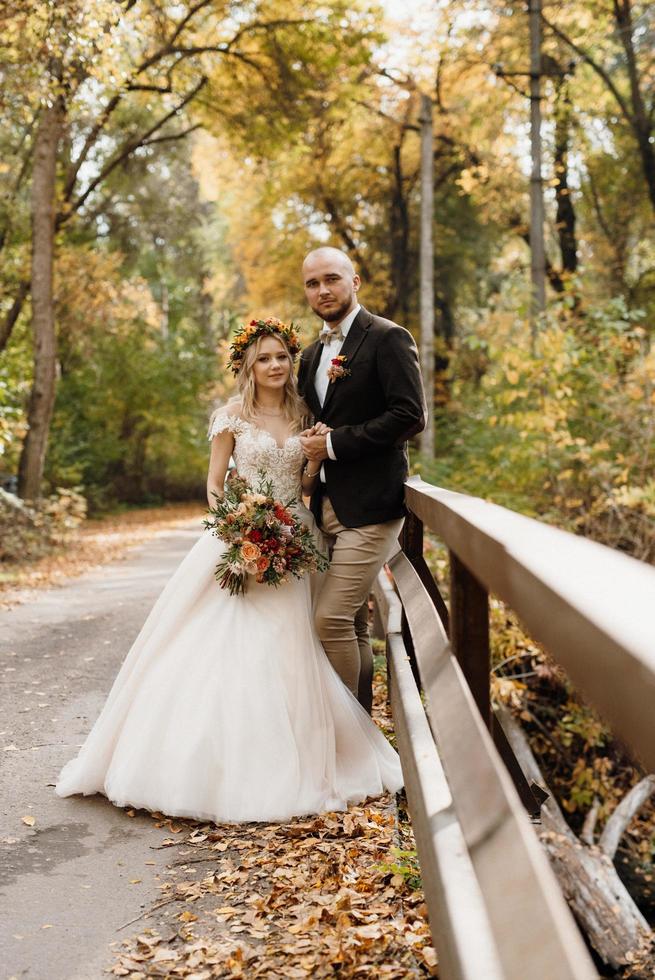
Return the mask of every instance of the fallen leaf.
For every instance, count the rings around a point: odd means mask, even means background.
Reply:
[[[436,951],[433,947],[429,946],[425,946],[421,951],[422,957],[427,966],[431,968],[436,967],[438,960]]]
[[[30,827],[34,826],[36,822],[36,818],[31,815],[26,815],[21,818],[23,823]]]
[[[337,974],[345,978],[374,977],[378,980],[417,980],[436,973],[436,959],[427,922],[423,892],[410,888],[404,874],[394,873],[398,852],[415,848],[410,826],[404,818],[399,822],[394,798],[382,797],[339,811],[277,824],[218,825],[161,816],[162,833],[173,834],[155,847],[176,846],[175,859],[160,873],[161,904],[173,908],[166,938],[143,940],[150,930],[124,942],[115,966],[129,972],[114,975],[141,977],[169,976],[193,980],[209,980],[216,976],[254,980],[309,980],[329,980]],[[375,672],[375,716],[383,731],[390,731],[382,672]],[[195,915],[188,905],[197,902]]]

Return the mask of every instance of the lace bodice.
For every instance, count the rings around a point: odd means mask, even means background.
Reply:
[[[273,436],[267,431],[224,410],[219,410],[211,419],[208,435],[209,440],[226,429],[233,433],[235,442],[234,449],[232,454],[238,473],[252,485],[257,486],[262,470],[267,479],[271,479],[276,496],[286,500],[292,497],[300,499],[301,489],[300,483],[303,454],[298,436],[290,436],[282,447],[278,446]]]

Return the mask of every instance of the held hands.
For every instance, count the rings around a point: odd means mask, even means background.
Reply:
[[[308,461],[319,462],[328,458],[326,439],[327,434],[333,430],[323,422],[317,422],[312,427],[307,429],[300,433],[300,440],[303,451]]]

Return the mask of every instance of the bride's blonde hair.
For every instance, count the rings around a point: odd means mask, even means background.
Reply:
[[[281,335],[277,334],[272,337],[279,342],[284,349],[289,359],[290,372],[283,390],[283,411],[290,424],[292,432],[298,432],[307,427],[310,420],[310,410],[298,392],[296,379],[293,370],[293,357],[285,340]],[[252,422],[256,415],[256,387],[253,367],[260,350],[262,341],[272,335],[262,335],[246,349],[240,369],[237,376],[237,384],[241,400],[241,413],[243,418]]]

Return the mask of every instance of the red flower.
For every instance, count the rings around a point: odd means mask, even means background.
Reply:
[[[294,522],[293,518],[286,509],[280,506],[276,506],[274,509],[274,513],[276,518],[283,523],[291,526]]]
[[[249,532],[248,536],[251,541],[258,543],[262,541],[263,537],[262,533],[258,529],[254,529]]]
[[[331,365],[327,373],[330,383],[333,383],[338,380],[349,376],[351,372],[344,366],[348,358],[344,355],[338,355],[331,360]]]

